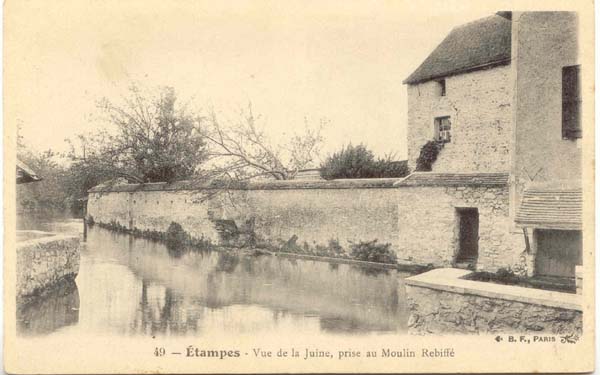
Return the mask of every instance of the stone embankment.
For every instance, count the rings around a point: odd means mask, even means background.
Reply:
[[[16,244],[17,264],[17,275],[16,294],[18,300],[25,300],[43,294],[44,290],[64,280],[74,279],[79,272],[80,258],[80,240],[78,236],[61,235],[36,231],[18,231],[18,237],[24,239]]]
[[[582,335],[582,318],[581,295],[475,281],[463,279],[472,272],[456,269],[437,269],[405,279],[410,311],[409,332],[419,334],[462,334],[517,333],[575,335]]]

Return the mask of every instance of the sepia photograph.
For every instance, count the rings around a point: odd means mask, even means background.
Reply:
[[[381,373],[582,372],[594,370],[594,4],[531,3],[531,8],[514,2],[432,1],[419,5],[404,1],[236,1],[220,4],[204,1],[10,1],[4,3],[4,210],[4,369],[9,373],[226,373],[377,372]]]

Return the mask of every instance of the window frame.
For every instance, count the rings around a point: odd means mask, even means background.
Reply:
[[[446,115],[444,116],[438,116],[434,118],[434,137],[435,141],[440,142],[447,143],[451,143],[452,137],[452,125],[451,116]],[[443,140],[442,136],[442,132],[447,132],[448,138]],[[443,123],[444,120],[448,120],[448,123],[446,124]],[[441,128],[444,127],[444,129]]]

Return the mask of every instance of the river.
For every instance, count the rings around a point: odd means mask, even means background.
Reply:
[[[220,251],[202,252],[187,249],[171,251],[161,243],[109,231],[96,226],[89,228],[86,242],[82,242],[80,272],[74,282],[64,283],[29,305],[18,307],[17,328],[20,336],[93,336],[99,334],[123,336],[179,336],[212,337],[216,335],[272,335],[284,337],[300,331],[304,334],[319,336],[341,335],[402,334],[406,332],[408,316],[403,280],[408,275],[392,270],[382,270],[351,265],[268,256],[252,256]],[[35,229],[82,235],[82,219],[20,220],[19,229]]]

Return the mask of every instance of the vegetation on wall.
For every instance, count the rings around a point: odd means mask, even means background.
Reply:
[[[274,253],[288,253],[320,257],[354,260],[378,263],[397,264],[397,258],[389,243],[381,244],[377,240],[367,241],[361,241],[354,243],[349,241],[349,246],[345,248],[338,239],[331,239],[325,244],[309,243],[305,241],[300,244],[296,235],[293,235],[290,239],[286,240],[279,239],[275,240],[265,240],[260,238],[255,247],[262,248]]]
[[[108,223],[95,222],[92,216],[88,216],[87,221],[89,225],[97,225],[102,228],[122,233],[127,233],[137,237],[148,239],[156,241],[164,242],[169,250],[181,251],[185,248],[192,250],[210,250],[215,247],[210,240],[203,237],[199,238],[194,237],[184,230],[180,224],[176,222],[171,222],[166,232],[153,230],[143,230],[137,228],[130,229],[114,220],[112,220]]]
[[[566,279],[559,278],[555,279],[535,278],[531,278],[524,275],[519,275],[510,267],[500,267],[495,273],[482,271],[475,272],[467,276],[467,279],[472,280],[507,285],[514,285],[522,287],[539,289],[571,293],[575,293],[576,289],[575,280],[564,278]]]
[[[168,246],[176,248],[184,246],[187,239],[187,233],[185,232],[180,224],[172,221],[167,230],[166,234],[165,239],[168,245]]]
[[[438,155],[441,150],[441,146],[439,142],[431,140],[426,143],[421,147],[420,154],[416,162],[416,171],[431,171],[433,165],[437,159]]]
[[[339,151],[329,155],[320,167],[320,176],[327,180],[334,179],[369,178],[400,177],[406,176],[409,172],[406,161],[395,161],[393,155],[387,155],[384,157],[376,158],[373,152],[361,144],[354,146],[350,143]]]
[[[391,249],[391,244],[387,243],[384,244],[378,243],[376,239],[371,241],[360,241],[357,243],[351,243],[350,248],[351,249],[350,256],[355,259],[364,261],[394,264],[398,261],[396,255]]]
[[[390,243],[378,243],[378,240],[353,242],[348,241],[348,246],[344,247],[338,239],[332,238],[325,244],[303,242],[298,244],[298,236],[294,235],[287,240],[277,239],[264,239],[254,233],[251,237],[256,240],[251,243],[247,241],[240,247],[225,243],[221,243],[216,246],[209,239],[192,237],[178,222],[171,222],[167,230],[163,232],[154,230],[129,229],[115,220],[108,223],[95,222],[93,216],[87,216],[88,225],[97,225],[103,228],[165,243],[171,255],[180,255],[190,251],[204,251],[208,250],[233,251],[237,248],[248,255],[284,254],[296,254],[316,257],[342,259],[394,265],[398,264],[397,257]]]

